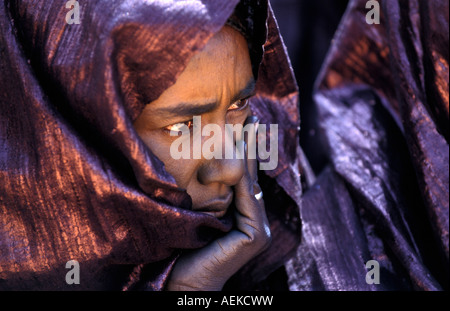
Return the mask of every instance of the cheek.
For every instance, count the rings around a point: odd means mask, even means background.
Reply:
[[[187,189],[190,182],[196,175],[197,169],[197,164],[198,160],[187,160],[183,159],[175,160],[171,157],[169,152],[167,152],[168,156],[165,160],[161,159],[164,162],[167,172],[171,174],[175,179],[177,184],[180,188]]]
[[[196,172],[198,160],[184,159],[175,160],[170,153],[170,148],[173,141],[170,137],[166,137],[167,135],[163,133],[155,133],[158,131],[149,131],[145,133],[139,133],[140,137],[156,157],[164,163],[166,171],[174,177],[178,186],[182,188],[186,189],[190,181]]]

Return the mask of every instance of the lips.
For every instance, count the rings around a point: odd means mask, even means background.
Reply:
[[[231,191],[226,197],[222,198],[215,199],[208,201],[205,203],[200,207],[194,210],[197,212],[200,212],[214,217],[219,218],[223,217],[226,213],[232,201],[233,197],[233,193]]]

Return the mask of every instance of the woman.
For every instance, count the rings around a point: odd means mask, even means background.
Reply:
[[[299,147],[297,143],[299,119],[296,86],[274,19],[266,1],[83,1],[80,5],[80,24],[66,24],[67,9],[57,1],[36,4],[29,2],[4,2],[0,5],[2,89],[0,135],[4,149],[1,155],[0,285],[2,289],[80,289],[221,290],[227,283],[234,288],[267,288],[263,281],[290,257],[298,244],[300,224],[298,214],[301,191],[299,175]],[[213,160],[199,159],[175,161],[168,154],[172,139],[168,132],[177,130],[180,123],[189,126],[192,115],[202,116],[202,122],[221,125],[257,122],[255,114],[261,124],[279,124],[279,163],[274,170],[256,173],[256,161],[234,159]],[[66,283],[66,261],[78,260],[80,268],[80,285]],[[186,112],[189,106],[195,113]]]

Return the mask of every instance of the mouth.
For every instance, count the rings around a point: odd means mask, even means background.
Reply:
[[[218,218],[222,218],[226,214],[231,203],[233,198],[233,192],[230,192],[226,197],[215,199],[208,201],[201,207],[195,210],[196,212],[200,212]]]

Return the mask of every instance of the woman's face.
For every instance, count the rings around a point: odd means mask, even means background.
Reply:
[[[235,159],[214,159],[209,160],[204,158],[196,159],[192,156],[193,142],[192,128],[194,116],[201,116],[201,124],[202,128],[207,124],[218,124],[226,136],[225,124],[243,124],[250,113],[250,108],[247,100],[254,92],[255,81],[253,77],[247,42],[241,34],[232,28],[226,26],[208,42],[204,49],[193,57],[174,85],[168,89],[156,100],[147,105],[134,124],[139,135],[151,150],[165,165],[167,171],[173,175],[179,187],[186,189],[193,202],[193,210],[204,212],[219,218],[225,214],[233,198],[232,186],[236,185],[244,173],[244,165],[243,160]],[[177,131],[185,123],[191,130],[190,140],[191,158],[175,160],[171,155],[170,150],[171,144],[179,137],[170,135],[170,131]],[[211,137],[202,137],[202,143]]]

